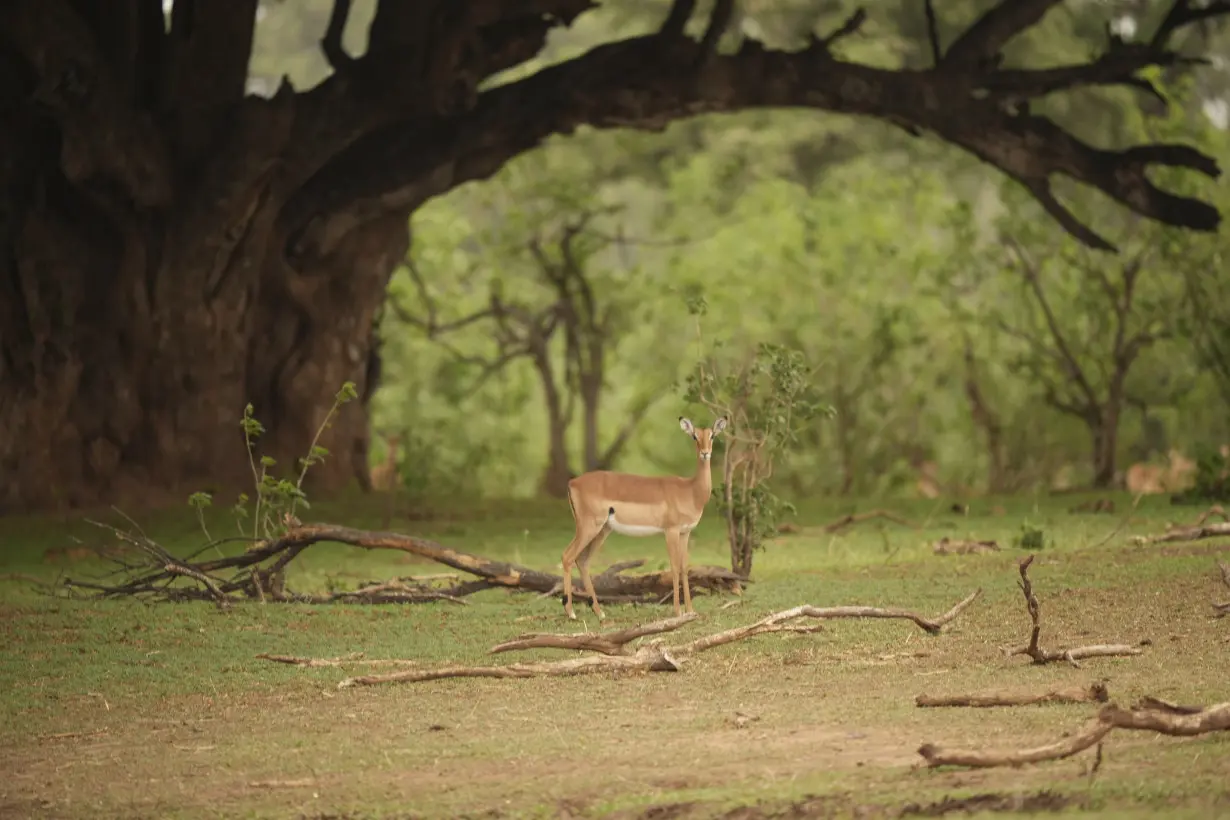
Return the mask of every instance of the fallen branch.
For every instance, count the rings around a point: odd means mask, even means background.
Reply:
[[[918,525],[886,510],[878,509],[864,513],[848,514],[822,527],[825,533],[835,533],[852,525],[878,519],[885,519],[911,529],[918,529]]]
[[[932,546],[935,555],[959,555],[982,554],[1001,550],[999,546],[995,540],[978,540],[950,539],[944,536]]]
[[[553,648],[595,651],[607,655],[628,655],[633,654],[626,644],[641,637],[672,631],[695,619],[699,616],[695,612],[607,633],[587,633],[566,635],[551,633],[529,633],[492,647],[490,654],[535,648]]]
[[[1031,582],[1028,576],[1028,569],[1036,556],[1031,554],[1020,562],[1019,567],[1020,578],[1019,585],[1025,598],[1032,625],[1032,629],[1028,645],[1011,651],[1009,656],[1028,655],[1036,665],[1064,661],[1077,668],[1080,660],[1096,657],[1133,656],[1143,654],[1139,648],[1120,644],[1108,644],[1084,646],[1060,650],[1045,650],[1039,647],[1040,629],[1040,603],[1034,594]]]
[[[1106,703],[1109,698],[1107,687],[1104,683],[1096,682],[1085,687],[1071,687],[1047,690],[1043,692],[1024,693],[1002,691],[942,696],[934,696],[923,694],[916,696],[915,702],[917,707],[969,707],[978,708],[1031,705],[1049,703],[1084,703],[1093,702]]]
[[[1219,505],[1215,505],[1206,511],[1191,525],[1184,526],[1168,525],[1163,533],[1145,536],[1137,536],[1132,540],[1138,544],[1147,544],[1173,542],[1187,542],[1217,537],[1230,536],[1230,515]],[[1224,519],[1220,522],[1208,523],[1211,517],[1219,517]]]
[[[160,600],[210,600],[222,607],[246,598],[264,602],[339,603],[417,603],[435,601],[464,603],[463,597],[478,591],[497,587],[555,595],[562,587],[561,576],[508,562],[494,560],[459,551],[426,539],[394,533],[366,531],[324,524],[295,526],[279,538],[252,543],[244,553],[207,560],[193,560],[205,550],[197,550],[190,559],[177,559],[147,537],[110,527],[118,538],[138,547],[143,563],[121,563],[122,581],[111,583],[65,579],[65,587],[94,590],[101,596],[147,596]],[[359,589],[322,595],[294,593],[285,588],[286,567],[309,546],[324,542],[342,543],[366,549],[396,550],[432,560],[476,577],[444,588],[431,582],[457,579],[453,573],[366,583]],[[672,583],[669,570],[628,576],[623,571],[641,566],[645,561],[621,562],[592,577],[601,603],[657,602],[671,595]],[[747,579],[720,567],[700,566],[689,568],[690,587],[696,591],[741,593]],[[182,579],[192,579],[197,585],[183,585]]]
[[[418,661],[399,659],[364,659],[361,651],[345,656],[323,659],[261,653],[256,655],[255,658],[291,665],[314,668],[329,667],[338,667],[346,665],[370,665],[374,666],[389,665],[414,665]]]
[[[1217,565],[1220,571],[1222,581],[1224,585],[1230,588],[1230,564],[1219,561]],[[1216,613],[1216,617],[1224,617],[1230,614],[1230,601],[1222,603],[1215,602],[1212,604]]]
[[[1066,758],[1097,745],[1114,729],[1153,731],[1165,735],[1186,737],[1230,729],[1230,703],[1217,704],[1188,713],[1178,713],[1144,702],[1127,711],[1113,704],[1105,705],[1095,718],[1086,723],[1080,730],[1055,742],[1034,748],[1003,751],[948,749],[932,743],[925,744],[917,750],[929,767],[950,765],[978,768],[1014,766]]]
[[[626,645],[636,638],[672,631],[695,619],[694,613],[608,633],[575,635],[529,634],[493,647],[492,653],[533,648],[556,648],[597,651],[599,655],[552,662],[518,663],[505,666],[451,666],[427,670],[409,670],[385,674],[349,678],[339,682],[339,688],[390,683],[408,683],[459,677],[524,678],[544,676],[564,676],[597,672],[634,671],[677,671],[690,655],[757,635],[775,632],[813,633],[822,629],[821,624],[800,624],[792,622],[802,619],[823,620],[843,618],[881,618],[909,620],[930,634],[937,634],[979,596],[982,590],[978,589],[939,617],[928,618],[906,610],[859,606],[817,607],[805,605],[769,615],[754,623],[702,637],[681,645],[663,646],[660,639],[632,650]]]

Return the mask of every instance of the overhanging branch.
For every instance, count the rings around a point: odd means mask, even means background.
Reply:
[[[473,108],[458,115],[397,121],[369,134],[338,155],[292,198],[282,218],[298,244],[304,227],[337,211],[365,205],[410,208],[463,182],[490,176],[511,158],[534,147],[553,134],[570,133],[580,126],[658,130],[675,120],[699,114],[755,108],[805,108],[881,119],[915,132],[928,131],[993,165],[1026,187],[1067,231],[1095,249],[1113,247],[1069,213],[1051,194],[1051,179],[1058,174],[1096,188],[1137,214],[1165,224],[1214,232],[1221,221],[1217,209],[1203,200],[1163,191],[1146,176],[1156,165],[1188,169],[1215,179],[1221,174],[1215,160],[1188,146],[1173,144],[1142,145],[1122,150],[1100,149],[1081,140],[1050,119],[1018,110],[1020,100],[1086,85],[1128,81],[1145,67],[1171,64],[1181,58],[1165,45],[1170,34],[1190,19],[1183,18],[1151,45],[1119,45],[1086,64],[1053,69],[1000,71],[994,58],[1007,41],[1038,21],[1058,0],[1012,0],[999,3],[956,39],[939,66],[925,71],[888,70],[837,59],[823,39],[796,53],[770,51],[748,40],[735,55],[716,55],[691,38],[675,36],[691,11],[691,3],[675,2],[660,33],[600,45],[581,56],[479,94]],[[327,252],[330,239],[326,230],[312,247],[295,244],[296,253]]]

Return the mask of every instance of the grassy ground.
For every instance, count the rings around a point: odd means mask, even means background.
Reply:
[[[361,606],[244,605],[223,613],[208,605],[54,599],[36,594],[21,580],[0,580],[0,817],[526,817],[897,816],[904,810],[937,813],[942,798],[981,795],[983,809],[1065,810],[1086,817],[1230,817],[1230,735],[1180,739],[1125,733],[1111,735],[1097,776],[1087,775],[1091,755],[1014,770],[914,770],[921,742],[1000,747],[1044,743],[1078,727],[1095,707],[1060,705],[985,710],[916,709],[913,696],[997,687],[1037,688],[1107,679],[1113,699],[1125,705],[1144,693],[1197,704],[1230,700],[1230,621],[1211,619],[1210,600],[1230,598],[1213,569],[1215,556],[1230,557],[1230,546],[1213,542],[1143,548],[1127,539],[1197,512],[1147,498],[1122,532],[1099,547],[1121,516],[1068,514],[1080,497],[978,501],[964,518],[928,502],[898,503],[892,509],[927,524],[921,531],[864,523],[835,538],[818,525],[860,505],[817,505],[800,511],[801,532],[777,539],[757,559],[755,580],[736,607],[710,596],[696,600],[701,617],[675,635],[681,641],[801,603],[905,606],[936,615],[980,585],[986,593],[943,634],[934,638],[897,621],[839,621],[816,635],[765,635],[696,656],[682,673],[522,680],[458,680],[338,691],[335,684],[356,668],[295,668],[254,659],[260,651],[331,658],[356,651],[430,664],[507,662],[485,655],[491,644],[524,631],[572,631],[557,600],[488,590],[459,605]],[[566,505],[512,503],[462,510],[432,523],[397,523],[397,528],[481,554],[553,569],[572,531]],[[1026,522],[1044,529],[1048,539],[1031,572],[1043,609],[1044,645],[1149,641],[1141,657],[1036,667],[1000,651],[1026,637],[1028,621],[1016,583],[1014,538]],[[99,532],[79,520],[0,520],[0,572],[54,577],[61,569],[80,576],[92,568],[72,562],[72,539],[97,540]],[[321,544],[299,558],[288,583],[299,589],[436,570],[399,555]],[[141,523],[175,552],[201,540],[187,509],[146,518]],[[612,537],[594,566],[641,556],[664,568],[666,547],[656,540]],[[1005,551],[984,556],[936,557],[928,545],[943,535],[998,539]],[[370,501],[314,507],[314,519],[375,527],[379,512]],[[727,563],[713,511],[693,540],[692,563]],[[667,614],[665,607],[609,606],[608,621],[616,628]],[[544,649],[517,659],[562,657]],[[598,625],[582,604],[584,628]]]

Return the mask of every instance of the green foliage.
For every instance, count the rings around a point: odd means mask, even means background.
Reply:
[[[976,161],[872,123],[787,111],[755,111],[675,123],[660,134],[586,130],[519,159],[485,182],[468,185],[434,201],[414,215],[414,258],[448,322],[485,308],[493,291],[509,302],[540,310],[551,298],[525,244],[534,236],[546,238],[581,211],[601,210],[595,233],[628,238],[606,250],[597,239],[577,247],[594,274],[594,292],[615,319],[601,400],[603,445],[646,403],[686,376],[693,357],[715,355],[735,371],[765,343],[798,352],[808,364],[808,383],[837,411],[831,422],[804,424],[772,475],[772,493],[791,499],[817,494],[914,494],[920,470],[932,462],[944,495],[1085,484],[1095,475],[1088,416],[1058,407],[1089,403],[1047,335],[1045,317],[1006,239],[1030,253],[1058,324],[1102,411],[1109,407],[1117,329],[1113,306],[1122,296],[1124,261],[1142,259],[1124,332],[1148,335],[1124,373],[1118,414],[1100,413],[1119,436],[1110,448],[1122,466],[1167,450],[1230,440],[1230,291],[1219,285],[1228,238],[1133,223],[1119,205],[1054,180],[1062,201],[1121,245],[1119,257],[1089,251],[1069,240],[1017,185],[990,173]],[[536,491],[547,463],[550,423],[540,375],[524,358],[477,384],[496,348],[491,324],[478,323],[449,335],[451,352],[386,315],[381,330],[386,352],[386,384],[373,401],[377,425],[414,431],[402,472],[416,495],[447,494],[462,486],[477,494],[526,496]],[[1095,144],[1117,146],[1151,140],[1192,143],[1227,165],[1227,138],[1199,110],[1212,80],[1166,73],[1161,88],[1173,101],[1166,116],[1134,91],[1095,89],[1046,101],[1042,108]],[[1094,5],[1047,18],[1008,49],[1008,61],[1060,64],[1105,41],[1105,10]],[[884,65],[926,65],[930,54],[917,6],[912,15],[875,14],[875,42],[852,39],[841,46]],[[661,11],[607,3],[547,46],[544,65],[615,31],[631,35],[658,22]],[[653,413],[632,434],[615,468],[632,472],[679,473],[689,469],[671,424],[655,423]],[[753,4],[739,12],[775,42],[804,17],[820,27],[838,12],[801,0],[796,4]],[[1157,168],[1158,185],[1230,206],[1229,187],[1189,174]],[[711,347],[693,355],[687,326],[671,317],[681,300],[703,314]],[[958,3],[942,10],[941,34],[948,37],[978,14],[976,3]],[[564,440],[573,471],[586,466],[581,425],[572,423]],[[550,340],[553,377],[566,385],[565,339]],[[403,272],[392,281],[389,292],[411,306],[419,295]]]
[[[683,397],[687,403],[704,405],[717,417],[726,417],[730,424],[722,459],[722,478],[713,489],[714,502],[727,523],[732,570],[750,576],[754,553],[775,533],[782,517],[794,512],[794,506],[774,492],[769,483],[776,462],[797,447],[801,431],[816,419],[833,413],[833,407],[820,402],[811,380],[811,369],[801,352],[770,341],[730,348],[720,340],[712,344],[685,379]],[[698,346],[703,346],[700,323],[708,307],[702,294],[695,290],[685,295],[688,312],[696,320]]]
[[[1171,499],[1174,504],[1189,504],[1230,501],[1230,448],[1199,444],[1195,449],[1196,470],[1193,486],[1173,495]]]
[[[1018,548],[1026,550],[1039,550],[1045,548],[1048,542],[1044,530],[1027,522],[1023,522],[1020,526],[1019,534],[1014,538],[1014,543]]]
[[[255,540],[274,538],[285,533],[294,522],[297,509],[311,507],[302,486],[310,467],[324,461],[330,452],[319,444],[320,438],[342,406],[359,397],[353,382],[345,382],[335,396],[333,404],[316,431],[305,456],[299,459],[299,473],[295,480],[279,478],[272,472],[278,462],[268,455],[256,456],[256,442],[267,430],[256,417],[251,403],[245,406],[240,422],[253,478],[255,497],[254,510],[247,510],[250,499],[246,493],[240,493],[232,511],[241,535],[248,535]],[[189,498],[189,504],[195,508],[200,525],[207,539],[212,541],[205,523],[205,510],[212,505],[212,496],[205,492],[195,492]],[[251,521],[250,533],[244,531],[244,521]]]

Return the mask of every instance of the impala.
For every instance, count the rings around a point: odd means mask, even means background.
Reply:
[[[692,530],[698,525],[712,490],[711,459],[714,439],[727,427],[727,418],[718,418],[711,428],[695,429],[689,419],[679,417],[680,428],[694,439],[697,455],[697,465],[693,477],[667,476],[646,476],[606,471],[591,471],[569,481],[568,497],[575,523],[575,535],[563,553],[562,568],[565,612],[569,618],[576,619],[572,604],[572,566],[576,565],[593,610],[600,620],[605,617],[596,595],[589,570],[589,563],[611,532],[637,537],[664,534],[670,562],[675,616],[680,615],[680,579],[686,611],[693,612],[688,575],[688,544]]]

